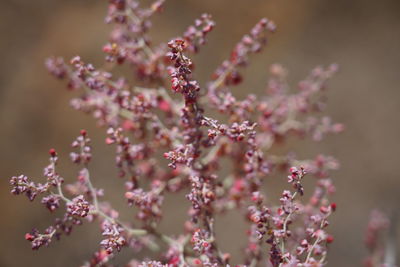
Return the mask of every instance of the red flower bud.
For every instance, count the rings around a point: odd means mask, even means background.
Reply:
[[[55,149],[53,148],[52,147],[49,151],[49,153],[52,157],[56,157],[57,154]]]

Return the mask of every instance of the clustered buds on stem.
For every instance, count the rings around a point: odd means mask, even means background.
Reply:
[[[35,228],[25,236],[34,249],[49,245],[52,239],[70,234],[77,224],[98,222],[102,239],[99,248],[83,266],[104,266],[124,248],[129,247],[136,251],[154,250],[160,252],[155,260],[140,257],[138,253],[126,266],[135,267],[176,266],[180,267],[257,266],[289,267],[324,266],[327,261],[328,246],[334,239],[327,231],[329,217],[336,209],[336,204],[330,201],[330,197],[335,191],[329,172],[338,168],[338,162],[332,157],[320,155],[311,160],[299,160],[293,152],[286,155],[274,155],[271,147],[284,143],[289,136],[310,137],[317,142],[328,134],[341,132],[344,126],[318,114],[324,109],[324,94],[327,80],[338,70],[336,65],[315,68],[306,79],[300,82],[296,91],[290,91],[286,78],[288,72],[279,64],[272,64],[264,96],[249,95],[243,99],[237,99],[229,88],[240,83],[244,77],[238,71],[247,65],[251,54],[260,52],[267,43],[267,35],[275,31],[274,22],[263,18],[235,46],[230,56],[214,73],[209,83],[203,88],[195,79],[193,63],[189,55],[198,52],[215,25],[210,15],[204,14],[178,38],[173,39],[166,44],[153,45],[148,34],[151,27],[151,17],[162,10],[164,1],[155,1],[149,8],[142,8],[136,0],[110,0],[106,22],[113,25],[109,42],[103,48],[106,64],[98,69],[78,56],[73,58],[68,66],[62,58],[51,58],[46,61],[46,66],[54,77],[67,80],[69,88],[81,93],[71,101],[73,108],[92,115],[100,126],[106,127],[105,144],[115,147],[115,162],[118,177],[124,180],[126,201],[137,215],[131,222],[120,221],[119,214],[105,199],[104,190],[93,186],[89,168],[92,157],[91,141],[86,130],[82,130],[72,145],[71,161],[78,167],[76,181],[66,184],[56,170],[58,155],[54,149],[49,150],[50,163],[44,170],[45,183],[36,183],[24,175],[11,177],[12,194],[25,194],[31,202],[40,195],[42,204],[50,211],[64,210],[64,214],[41,233]],[[221,250],[215,224],[218,217],[231,210],[241,213],[248,224],[248,237],[243,264],[232,263],[230,255]],[[158,226],[163,217],[163,204],[165,195],[184,192],[190,205],[182,234],[169,236],[159,231]],[[282,170],[289,173],[287,180],[290,186],[283,191],[279,200],[269,199],[265,193],[265,185],[270,177]],[[129,79],[115,76],[114,70],[124,64],[131,65],[141,86],[132,85]],[[303,188],[303,178],[315,176],[315,189]],[[382,227],[372,224],[368,244],[374,244],[376,230]],[[211,117],[216,111],[221,113],[220,120]],[[304,200],[306,191],[311,192],[308,201]]]
[[[387,246],[394,246],[388,242],[384,243],[385,235],[389,234],[391,235],[395,233],[390,233],[391,223],[388,217],[379,210],[373,210],[371,212],[369,221],[367,227],[364,241],[367,248],[369,252],[368,257],[364,261],[364,266],[366,267],[381,266],[379,265],[386,266],[382,263],[384,262],[388,264],[395,264],[394,259],[385,259],[385,249],[394,249]],[[394,236],[390,238],[395,238]]]

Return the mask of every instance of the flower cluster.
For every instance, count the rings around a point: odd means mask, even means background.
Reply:
[[[140,188],[130,191],[126,191],[125,195],[130,205],[134,205],[138,207],[139,211],[137,215],[138,218],[144,221],[152,219],[162,218],[162,214],[161,205],[163,201],[163,197],[158,194],[157,190],[161,189],[157,185],[153,190],[148,192],[144,192],[142,188]]]
[[[33,229],[30,233],[25,234],[25,239],[31,242],[32,249],[36,250],[40,248],[42,246],[48,246],[51,241],[51,239],[55,233],[56,232],[54,228],[55,227],[50,226],[45,230],[43,234],[40,234],[38,230],[37,229]]]
[[[254,53],[260,52],[262,48],[267,42],[266,31],[274,32],[276,27],[274,23],[265,18],[263,18],[252,28],[249,34],[244,35],[242,39],[235,47],[231,53],[229,60],[225,60],[221,65],[215,72],[212,79],[219,81],[216,85],[210,86],[210,89],[216,89],[220,84],[227,85],[234,85],[239,84],[242,80],[242,75],[238,72],[237,68],[247,64],[249,54]]]
[[[60,196],[56,195],[49,195],[47,196],[42,198],[41,202],[45,205],[47,209],[48,209],[52,212],[58,208],[59,208],[60,204]]]
[[[102,235],[107,238],[100,242],[100,245],[110,254],[115,250],[120,251],[126,242],[124,238],[121,234],[123,230],[123,228],[122,228],[116,224],[109,223],[108,221],[104,221],[103,226],[102,224],[103,231]]]
[[[170,59],[174,61],[174,66],[169,67],[169,73],[171,77],[172,89],[176,92],[178,92],[184,95],[186,103],[193,103],[196,99],[196,95],[200,88],[199,84],[194,80],[190,80],[189,76],[192,72],[192,68],[193,64],[191,60],[182,53],[188,47],[188,43],[184,40],[178,39],[174,39],[167,44],[170,49],[169,55]]]
[[[72,147],[75,148],[79,148],[79,152],[71,152],[70,155],[71,159],[74,163],[87,165],[90,161],[92,156],[91,152],[91,148],[89,144],[90,140],[87,136],[87,134],[86,130],[82,130],[80,136],[72,143]]]
[[[185,41],[188,43],[188,50],[195,53],[199,51],[200,46],[204,44],[206,41],[205,37],[213,28],[215,26],[215,22],[214,22],[209,14],[203,14],[200,19],[195,20],[195,25],[193,26],[189,26],[187,30],[185,31],[184,36]]]
[[[10,191],[15,195],[24,194],[27,196],[30,201],[33,201],[38,194],[45,192],[48,190],[49,185],[48,183],[44,184],[36,184],[32,181],[28,181],[28,177],[24,175],[18,175],[20,176],[15,176],[11,178],[10,183],[13,187],[14,188]]]
[[[338,208],[330,199],[335,190],[330,172],[340,166],[332,156],[318,155],[309,160],[297,158],[294,152],[283,154],[276,153],[273,147],[285,143],[289,137],[309,138],[316,141],[343,130],[344,126],[321,114],[325,106],[326,83],[337,70],[337,66],[317,67],[293,91],[289,87],[286,68],[278,64],[271,64],[263,95],[250,94],[242,99],[236,97],[231,88],[243,80],[240,70],[250,63],[250,55],[260,52],[266,45],[269,34],[275,31],[275,23],[263,18],[235,46],[229,58],[220,65],[204,87],[195,78],[194,64],[189,55],[198,52],[215,26],[210,15],[204,14],[179,37],[153,46],[148,33],[151,28],[151,18],[164,9],[164,1],[158,0],[148,7],[143,7],[136,0],[110,0],[105,23],[112,24],[109,42],[104,45],[105,65],[97,67],[76,56],[68,64],[61,58],[50,58],[45,63],[51,74],[57,78],[66,80],[68,88],[75,90],[77,95],[71,102],[73,108],[93,116],[105,133],[105,144],[115,148],[116,175],[124,185],[124,197],[136,216],[126,216],[130,221],[121,220],[119,214],[104,197],[104,190],[95,186],[91,172],[92,146],[87,131],[82,130],[72,144],[71,160],[78,169],[76,178],[63,179],[56,171],[58,156],[54,149],[50,149],[50,164],[44,168],[44,183],[36,183],[24,175],[11,177],[12,194],[24,194],[32,201],[40,195],[42,204],[51,212],[56,211],[63,215],[41,233],[36,228],[25,236],[34,249],[49,245],[52,239],[70,234],[75,226],[85,223],[97,223],[103,236],[98,248],[83,266],[104,266],[124,248],[130,248],[136,252],[126,266],[138,267],[155,266],[189,267],[247,266],[298,267],[327,265],[328,248],[335,238],[329,233],[329,216]],[[229,211],[235,211],[242,215],[248,226],[243,263],[233,263],[229,253],[222,251],[214,221]],[[163,217],[164,199],[171,194],[185,195],[189,205],[183,233],[168,236],[158,229]],[[270,177],[287,177],[288,184],[278,200],[269,198],[265,191]],[[377,232],[386,225],[380,220],[369,225],[368,247],[372,250],[376,249]],[[135,85],[130,77],[118,77],[119,67],[124,64],[130,66],[137,77]],[[150,250],[158,253],[155,259],[142,258]],[[220,113],[217,120],[214,113]]]
[[[58,175],[55,169],[58,159],[56,151],[53,149],[49,149],[50,159],[50,164],[44,168],[43,172],[46,179],[46,183],[36,183],[32,181],[28,180],[28,177],[24,175],[14,176],[10,179],[10,183],[13,187],[11,191],[14,195],[25,194],[31,202],[38,196],[36,195],[42,194],[48,192],[53,187],[58,187],[64,182],[63,178]],[[54,198],[49,197],[45,197],[45,199],[41,201],[52,211],[57,207],[58,200]]]
[[[250,221],[254,223],[256,227],[252,229],[253,234],[249,237],[249,254],[258,255],[260,250],[261,240],[266,236],[266,243],[270,244],[270,264],[273,266],[322,266],[326,257],[328,244],[333,242],[333,237],[326,233],[325,229],[329,224],[327,219],[332,212],[336,210],[336,203],[316,205],[317,207],[311,203],[304,205],[296,201],[297,194],[303,195],[303,187],[300,183],[305,175],[305,170],[301,168],[292,167],[287,181],[294,187],[295,191],[284,190],[280,199],[281,205],[275,210],[269,208],[263,204],[264,199],[259,192],[254,192],[252,196],[252,200],[256,205],[248,207],[248,217]],[[303,227],[297,227],[295,232],[290,230],[290,225],[296,222],[303,224]],[[324,198],[324,204],[328,199]],[[290,253],[290,251],[296,251],[296,253]]]
[[[369,254],[365,260],[363,265],[366,267],[380,266],[384,261],[388,266],[392,265],[393,267],[395,264],[393,256],[395,255],[385,255],[385,249],[389,249],[393,250],[393,247],[389,248],[390,245],[394,246],[388,242],[384,245],[385,236],[390,230],[391,223],[387,215],[378,210],[372,210],[370,216],[370,218],[365,235],[365,244],[368,250]],[[389,238],[395,238],[394,236]]]
[[[84,198],[82,195],[80,195],[76,197],[71,201],[67,203],[67,212],[72,216],[85,217],[88,215],[89,211],[89,204]]]

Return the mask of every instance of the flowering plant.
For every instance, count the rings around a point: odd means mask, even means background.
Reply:
[[[343,126],[319,114],[325,107],[324,96],[326,83],[337,70],[337,65],[315,68],[298,86],[296,92],[291,92],[286,79],[287,71],[279,64],[271,65],[265,96],[249,95],[243,99],[236,98],[230,89],[242,82],[241,69],[248,64],[250,56],[263,50],[271,33],[275,32],[275,23],[263,17],[235,46],[229,58],[216,69],[208,83],[202,87],[194,78],[194,65],[189,55],[198,53],[215,24],[210,15],[204,14],[178,38],[174,38],[166,44],[152,45],[148,33],[151,26],[150,18],[162,10],[164,1],[158,0],[148,8],[142,8],[136,0],[110,0],[106,22],[113,25],[109,43],[104,45],[105,65],[97,68],[77,55],[67,65],[62,58],[49,58],[46,62],[47,69],[56,77],[67,81],[69,89],[79,91],[80,95],[71,101],[73,108],[92,115],[99,125],[106,128],[106,144],[115,147],[115,160],[118,176],[125,179],[126,203],[138,211],[136,221],[124,222],[106,200],[104,190],[97,187],[89,172],[92,155],[91,141],[86,130],[82,130],[72,145],[74,151],[70,154],[72,162],[80,167],[76,181],[65,180],[57,171],[58,155],[55,149],[50,149],[50,164],[44,168],[44,183],[36,183],[24,175],[11,177],[12,193],[17,195],[24,194],[32,201],[39,197],[44,206],[51,212],[62,208],[64,215],[42,232],[35,228],[24,236],[35,250],[71,233],[73,228],[84,223],[99,223],[103,238],[98,249],[83,266],[108,266],[121,249],[130,248],[137,252],[126,266],[228,266],[232,264],[230,255],[220,249],[214,225],[216,218],[231,210],[238,211],[248,223],[248,238],[242,263],[234,266],[322,266],[326,265],[328,246],[335,239],[327,230],[329,217],[336,209],[336,204],[328,199],[335,191],[329,172],[338,168],[338,162],[330,156],[318,155],[312,160],[299,160],[294,153],[275,155],[270,148],[283,143],[291,136],[302,138],[309,136],[319,142],[326,134],[342,132]],[[157,227],[162,219],[164,195],[184,192],[191,205],[181,235],[169,236],[159,231]],[[263,186],[273,175],[287,176],[288,189],[283,191],[277,205],[263,193]],[[111,73],[121,65],[129,65],[137,77],[136,86],[123,77],[116,77]],[[155,250],[159,252],[157,259],[140,259],[138,251]],[[302,181],[315,176],[314,189],[303,188]],[[222,160],[231,164],[230,172],[222,165]],[[283,175],[274,171],[289,172]]]

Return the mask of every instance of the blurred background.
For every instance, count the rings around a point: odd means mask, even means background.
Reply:
[[[335,200],[338,204],[338,211],[332,218],[330,227],[336,239],[330,248],[329,266],[359,266],[366,253],[363,243],[363,237],[371,208],[380,208],[389,212],[398,212],[400,201],[400,164],[399,160],[400,138],[400,2],[396,0],[367,1],[363,0],[340,0],[332,1],[310,0],[217,0],[167,0],[164,12],[155,19],[152,34],[155,43],[180,35],[200,14],[206,12],[212,14],[218,26],[210,35],[208,43],[196,59],[196,76],[203,85],[221,61],[228,56],[232,46],[262,17],[268,17],[276,22],[279,31],[270,38],[269,46],[264,53],[251,58],[251,65],[244,72],[246,81],[234,91],[239,97],[251,92],[261,95],[266,85],[268,67],[273,63],[280,63],[289,69],[289,79],[293,87],[315,66],[338,62],[341,71],[329,82],[328,105],[326,112],[335,120],[345,124],[346,130],[343,134],[329,137],[320,143],[296,142],[290,146],[301,158],[312,157],[319,153],[330,154],[341,160],[341,169],[333,174],[337,189]],[[105,129],[98,129],[91,118],[73,110],[68,104],[72,94],[64,90],[65,85],[53,79],[44,68],[44,58],[58,54],[68,59],[78,54],[86,61],[99,65],[103,59],[101,48],[107,40],[110,27],[102,25],[108,1],[72,0],[0,0],[0,7],[0,190],[0,266],[10,267],[25,266],[78,266],[96,250],[100,236],[97,227],[78,227],[71,236],[38,251],[32,251],[23,236],[35,226],[42,230],[53,221],[53,216],[38,203],[29,204],[25,197],[12,197],[8,181],[11,176],[23,173],[31,177],[41,177],[43,167],[47,164],[49,148],[55,147],[61,156],[60,171],[67,180],[72,181],[77,170],[69,162],[70,143],[82,128],[86,128],[93,139],[94,159],[92,170],[93,182],[106,189],[106,196],[129,220],[129,212],[122,200],[123,181],[117,179],[113,161],[113,148],[104,145]],[[229,214],[218,222],[222,249],[233,254],[234,263],[240,259],[245,227],[235,219],[235,215]],[[187,206],[173,206],[182,199],[167,199],[165,221],[161,228],[172,234],[180,232]],[[133,257],[126,250],[117,263]]]

